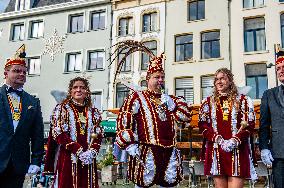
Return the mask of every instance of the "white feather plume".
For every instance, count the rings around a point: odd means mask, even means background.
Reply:
[[[53,90],[50,92],[51,94],[55,99],[57,103],[61,103],[65,98],[66,100],[67,94],[67,92],[63,91],[55,90]]]

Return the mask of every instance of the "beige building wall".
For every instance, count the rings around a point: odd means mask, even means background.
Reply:
[[[165,64],[166,80],[166,85],[168,88],[169,94],[175,94],[175,78],[186,77],[193,77],[194,103],[199,104],[201,101],[201,76],[214,74],[217,69],[221,67],[225,67],[230,68],[229,28],[228,5],[228,1],[220,0],[205,0],[205,19],[190,21],[187,20],[188,14],[188,0],[174,0],[168,2],[166,5],[166,27],[165,46],[167,59]],[[205,59],[201,59],[201,32],[212,31],[215,30],[220,31],[220,58]],[[182,34],[193,34],[193,56],[192,60],[175,62],[175,37]]]
[[[268,65],[271,63],[275,64],[274,48],[274,44],[281,44],[281,35],[280,16],[284,11],[284,3],[281,3],[277,0],[265,0],[264,5],[251,8],[243,8],[243,1],[232,1],[231,5],[232,9],[231,15],[232,31],[232,63],[232,70],[235,76],[236,82],[240,85],[245,85],[246,83],[245,64],[260,63],[265,63]],[[265,29],[266,45],[265,49],[261,51],[245,52],[244,43],[244,20],[248,18],[254,18],[256,17],[263,17],[265,21]],[[275,65],[270,68],[267,68],[268,88],[276,87]]]

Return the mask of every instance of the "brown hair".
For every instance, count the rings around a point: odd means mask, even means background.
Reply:
[[[85,99],[84,100],[84,104],[89,107],[93,106],[92,105],[91,98],[91,93],[89,85],[90,85],[88,80],[82,77],[76,77],[72,79],[71,79],[69,83],[68,90],[68,92],[66,100],[63,101],[65,102],[69,102],[71,99],[72,98],[71,93],[72,88],[76,81],[80,81],[84,83],[85,86],[87,91],[87,95]]]
[[[216,101],[219,95],[218,91],[217,90],[215,85],[216,81],[217,74],[221,73],[226,74],[229,80],[229,86],[228,91],[229,89],[228,96],[229,100],[233,100],[233,102],[238,94],[238,91],[236,86],[234,82],[234,76],[230,70],[226,68],[222,68],[218,69],[215,73],[214,78],[215,76],[214,83],[214,89],[213,94],[215,102]]]

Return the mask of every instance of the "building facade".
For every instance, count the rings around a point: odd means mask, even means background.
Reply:
[[[277,79],[275,72],[275,45],[278,44],[284,46],[284,0],[244,0],[240,1],[231,1],[231,18],[232,32],[231,36],[232,46],[231,50],[232,58],[232,70],[235,76],[237,84],[246,85],[253,87],[249,94],[255,100],[260,101],[263,93],[266,89],[274,87],[280,84]]]
[[[164,0],[115,0],[112,2],[113,14],[112,44],[127,40],[134,40],[143,42],[154,54],[160,54],[165,52],[165,19],[166,11],[165,13],[166,1]],[[121,106],[125,98],[129,94],[129,89],[121,83],[126,82],[132,82],[136,85],[143,87],[146,87],[146,75],[149,56],[143,53],[137,52],[128,57],[121,70],[121,72],[118,76],[115,83],[113,83],[115,70],[117,66],[117,60],[112,65],[110,71],[110,79],[111,83],[109,89],[110,92],[109,107],[117,108]],[[118,59],[126,52],[121,50]]]
[[[0,69],[3,70],[5,61],[13,55],[20,45],[26,44],[26,49],[28,65],[28,69],[27,82],[24,87],[26,91],[34,95],[40,99],[43,113],[44,122],[48,123],[51,111],[55,107],[56,102],[51,94],[51,90],[67,91],[69,80],[77,76],[84,76],[89,79],[94,105],[103,112],[104,110],[108,109],[108,89],[107,84],[109,80],[107,61],[111,44],[109,38],[111,31],[111,5],[109,1],[105,0],[88,0],[74,1],[66,0],[50,1],[42,0],[38,1],[16,0],[11,0],[4,13],[0,14],[0,28],[1,32],[0,43],[0,63],[1,61]],[[45,55],[42,54],[46,51]]]
[[[225,67],[230,68],[231,61],[229,47],[230,46],[229,15],[228,1],[218,0],[211,1],[209,0],[190,0],[180,1],[177,0],[173,1],[168,1],[166,8],[166,33],[165,42],[167,59],[165,64],[166,80],[168,88],[170,94],[174,94],[178,96],[182,96],[189,102],[199,104],[207,95],[211,93],[213,85],[213,75],[218,68]],[[180,12],[177,14],[177,9]]]

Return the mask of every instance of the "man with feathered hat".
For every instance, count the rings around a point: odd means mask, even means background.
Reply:
[[[22,89],[26,81],[26,77],[27,69],[25,59],[25,45],[22,45],[13,57],[7,60],[4,68],[5,84],[0,89],[0,105],[1,103],[0,113],[0,187],[11,188],[22,188],[26,173],[33,174],[37,173],[39,170],[44,150],[43,139],[43,122],[40,104],[39,100],[29,94]]]
[[[163,92],[164,88],[164,78],[165,76],[162,63],[164,58],[164,53],[157,57],[142,43],[135,41],[127,41],[116,44],[118,50],[115,53],[128,48],[128,51],[118,64],[116,75],[119,73],[120,68],[125,61],[126,57],[132,53],[138,51],[146,53],[150,56],[150,60],[147,72],[147,90],[143,91],[135,91],[128,96],[121,108],[117,120],[117,132],[116,143],[121,149],[125,149],[130,156],[129,160],[128,175],[129,179],[135,183],[137,187],[150,187],[155,184],[164,187],[172,187],[178,184],[182,179],[182,172],[180,151],[176,148],[176,122],[183,124],[191,122],[191,107],[186,103],[184,99],[177,97],[168,95]]]
[[[284,170],[284,146],[283,142],[284,138],[284,101],[284,52],[281,48],[277,48],[276,59],[276,69],[277,77],[281,83],[279,86],[266,90],[263,95],[261,100],[260,113],[259,141],[259,145],[261,152],[261,158],[264,164],[271,168],[272,166],[273,179],[273,183],[275,188],[284,188],[284,176],[283,178]]]

